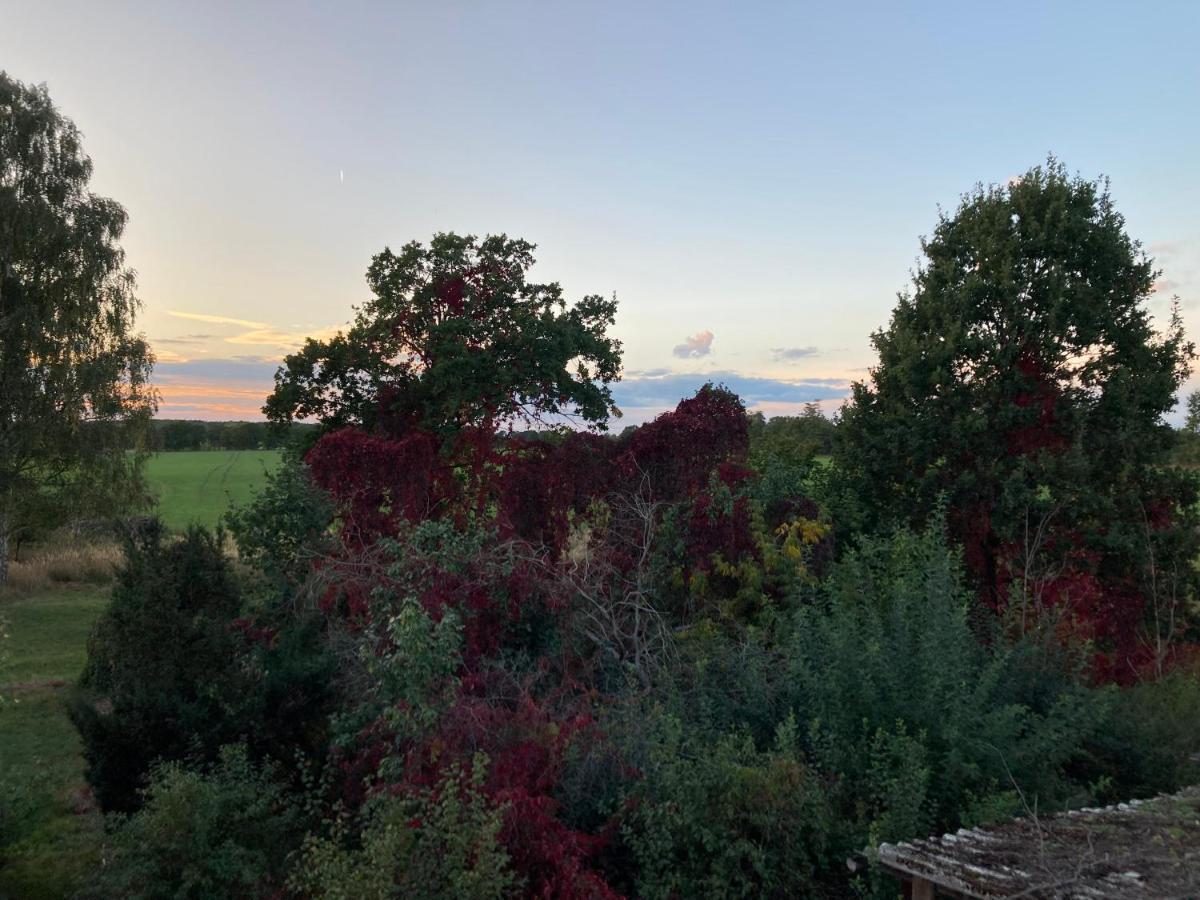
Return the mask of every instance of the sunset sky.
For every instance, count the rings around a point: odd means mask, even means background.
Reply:
[[[332,334],[366,296],[364,274],[372,253],[444,230],[517,235],[539,244],[536,279],[560,281],[569,297],[616,292],[627,373],[616,398],[632,423],[673,405],[707,379],[724,381],[754,408],[783,413],[812,398],[833,409],[873,360],[868,334],[885,323],[938,212],[977,182],[1001,182],[1054,154],[1085,176],[1109,175],[1117,205],[1164,273],[1150,307],[1160,317],[1177,293],[1192,337],[1200,336],[1200,3],[1015,3],[875,4],[442,2],[313,4],[0,2],[0,67],[24,82],[45,82],[59,107],[79,125],[96,169],[93,187],[125,204],[131,219],[124,243],[145,306],[139,322],[155,346],[162,417],[257,418],[278,360],[307,336]]]

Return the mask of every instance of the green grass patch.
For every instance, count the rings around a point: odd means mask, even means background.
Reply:
[[[193,523],[213,528],[229,508],[246,503],[264,483],[266,474],[280,464],[281,452],[276,450],[242,451],[176,451],[156,454],[147,463],[147,478],[158,499],[158,515],[170,528],[181,529]]]
[[[0,708],[0,898],[55,898],[69,896],[87,872],[98,866],[102,834],[102,818],[92,808],[83,773],[84,764],[79,738],[67,715],[64,698],[85,664],[87,636],[107,601],[108,587],[66,587],[26,596],[0,595],[0,614],[9,621],[8,662],[0,671],[0,693],[5,698]]]

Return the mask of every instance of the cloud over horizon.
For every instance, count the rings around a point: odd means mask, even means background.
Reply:
[[[185,359],[174,354],[165,357],[161,350],[154,370],[153,381],[160,394],[159,418],[173,418],[262,420],[261,409],[273,386],[277,363],[257,357],[241,357],[222,359]]]
[[[684,343],[675,346],[672,351],[673,355],[679,358],[700,358],[711,354],[714,335],[712,331],[705,330],[686,338]]]
[[[819,354],[818,348],[814,346],[809,346],[805,347],[776,347],[771,350],[773,357],[776,361],[796,361],[814,357]]]
[[[689,373],[657,368],[630,371],[623,380],[612,385],[614,400],[626,415],[613,425],[638,424],[672,408],[707,383],[722,384],[740,396],[748,408],[780,414],[796,413],[803,404],[814,401],[829,405],[845,399],[849,393],[849,378],[819,377],[784,380],[744,374],[729,370]],[[165,418],[262,419],[261,408],[272,389],[278,362],[253,355],[219,359],[160,359],[154,371],[154,382],[162,397],[158,416]]]
[[[173,317],[212,324],[230,325],[252,329],[262,329],[270,327],[269,323],[262,322],[211,314],[194,313],[171,310],[167,314]]]
[[[624,424],[636,424],[674,407],[683,399],[691,396],[706,383],[722,384],[742,398],[748,408],[764,407],[776,412],[785,412],[811,401],[841,401],[849,395],[850,381],[843,378],[808,378],[793,381],[741,374],[733,371],[716,371],[701,373],[672,373],[653,376],[635,375],[612,385],[614,399],[625,414]]]

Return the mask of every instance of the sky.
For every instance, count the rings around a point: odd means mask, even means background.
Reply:
[[[1200,335],[1200,3],[580,3],[574,2],[202,3],[0,2],[0,69],[25,82],[46,83],[57,105],[78,124],[95,165],[93,188],[125,205],[131,218],[123,243],[144,304],[138,323],[155,346],[161,417],[257,420],[280,358],[304,340],[343,328],[367,294],[364,275],[373,253],[442,231],[520,236],[538,244],[534,280],[561,282],[567,297],[616,293],[626,376],[614,393],[628,424],[644,421],[711,380],[722,381],[767,414],[790,413],[810,399],[833,411],[874,360],[869,333],[884,326],[919,257],[919,238],[976,183],[1001,183],[1054,155],[1085,177],[1108,175],[1117,208],[1163,272],[1149,306],[1161,322],[1175,293],[1192,337]]]

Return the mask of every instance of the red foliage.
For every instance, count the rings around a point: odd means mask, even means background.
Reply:
[[[1092,647],[1091,676],[1101,683],[1131,684],[1146,674],[1155,663],[1153,649],[1144,639],[1147,610],[1152,600],[1131,574],[1106,572],[1103,553],[1087,547],[1083,535],[1077,531],[1064,529],[1049,534],[1040,552],[1043,559],[1052,565],[1052,571],[1043,578],[1034,573],[1032,585],[1026,587],[1030,602],[1028,627],[1032,627],[1043,616],[1054,616],[1058,637],[1064,644],[1076,646],[1086,644]],[[1001,611],[1011,602],[1012,590],[1021,588],[1020,579],[1024,564],[1020,547],[1014,542],[999,548],[995,607]]]
[[[420,600],[424,608],[438,621],[447,608],[455,610],[463,626],[463,656],[466,667],[471,670],[484,661],[494,657],[502,647],[519,645],[529,635],[535,620],[545,614],[561,611],[566,601],[556,594],[554,585],[547,580],[532,560],[516,556],[502,568],[483,559],[459,572],[432,568],[425,572]]]
[[[569,528],[569,513],[583,513],[593,500],[607,495],[614,487],[614,442],[594,434],[572,433],[560,445],[542,441],[513,440],[508,442],[501,465],[498,493],[498,522],[502,538],[515,538],[547,547],[555,557],[564,547]]]
[[[372,792],[370,786],[374,783],[381,763],[395,749],[395,736],[383,720],[379,719],[360,730],[350,747],[334,747],[331,760],[334,773],[334,784],[339,800],[347,809],[358,810]]]
[[[671,501],[686,499],[706,487],[712,470],[726,461],[745,462],[749,445],[748,422],[740,398],[726,389],[705,384],[694,397],[681,402],[674,411],[665,413],[634,431],[617,463],[620,477],[628,489],[637,491],[644,478],[655,498]]]
[[[352,576],[348,576],[335,565],[323,567],[332,579],[321,594],[317,604],[325,615],[336,615],[354,623],[365,621],[369,617],[371,584]]]
[[[591,863],[604,844],[604,838],[573,829],[560,819],[560,804],[553,796],[560,782],[567,751],[575,740],[594,740],[594,722],[585,709],[586,698],[560,690],[538,699],[527,688],[499,683],[494,674],[479,674],[467,680],[458,698],[431,735],[408,753],[406,783],[425,786],[437,784],[449,765],[468,767],[474,754],[482,750],[490,760],[483,791],[492,804],[505,810],[500,838],[510,856],[514,870],[524,879],[529,896],[564,898],[615,898],[620,896],[610,888]]]
[[[513,441],[506,450],[499,484],[498,515],[501,537],[518,538],[535,545],[544,545],[557,553],[565,543],[568,530],[568,511],[571,506],[573,491],[559,449],[545,442]]]
[[[435,436],[419,431],[410,431],[398,439],[373,437],[357,429],[347,428],[323,436],[305,457],[315,482],[334,498],[342,525],[341,534],[346,546],[365,547],[379,537],[394,534],[397,518],[412,522],[439,517],[445,513],[459,492],[453,469],[440,455],[440,446]]]
[[[258,626],[249,618],[242,617],[232,621],[229,626],[230,630],[240,632],[248,645],[256,644],[263,647],[269,647],[273,645],[278,634],[278,628],[267,626]]]
[[[1010,431],[1007,436],[1009,455],[1029,455],[1041,451],[1057,452],[1066,448],[1068,441],[1059,428],[1057,413],[1059,389],[1041,362],[1027,350],[1021,355],[1017,367],[1028,383],[1028,389],[1014,397],[1013,403],[1022,410],[1028,410],[1023,417],[1026,423]]]
[[[759,558],[759,548],[752,528],[749,497],[735,493],[736,489],[754,476],[751,470],[731,462],[723,462],[716,471],[716,484],[695,496],[691,502],[687,526],[686,542],[689,565],[692,571],[711,572],[713,560],[718,557],[727,563],[735,565],[746,558]]]
[[[449,765],[468,767],[475,753],[485,751],[490,761],[484,792],[491,802],[505,810],[501,839],[532,897],[617,898],[596,867],[608,833],[590,834],[566,824],[557,798],[566,756],[574,744],[598,739],[589,711],[590,695],[574,678],[585,664],[567,647],[547,656],[539,635],[552,632],[573,598],[566,580],[554,577],[554,564],[565,548],[571,517],[614,492],[644,493],[681,511],[689,564],[707,572],[716,558],[735,563],[757,553],[746,486],[752,474],[744,465],[748,447],[747,421],[739,399],[726,390],[709,386],[623,441],[576,433],[560,441],[501,440],[487,429],[462,431],[448,442],[407,427],[402,410],[394,410],[392,437],[378,437],[350,428],[325,436],[308,455],[315,482],[334,497],[342,524],[343,558],[324,562],[322,573],[331,584],[320,601],[325,612],[347,617],[355,628],[372,615],[373,594],[415,596],[435,620],[453,608],[462,623],[464,643],[456,684],[443,684],[455,697],[427,734],[403,748],[381,719],[334,756],[342,798],[352,808],[361,803],[384,758],[400,751],[405,775],[400,783],[380,789],[405,790],[436,785]],[[399,560],[386,559],[371,548],[380,537],[406,538],[406,523],[447,516],[457,522],[494,523],[502,540],[450,564],[410,546]],[[512,651],[535,654],[542,682],[556,686],[540,694],[529,684],[514,684],[494,660]],[[638,565],[626,547],[607,547],[618,572]],[[442,294],[453,304],[456,290],[448,284]]]

